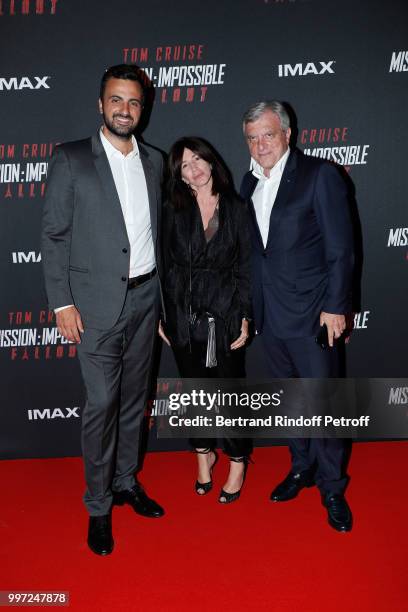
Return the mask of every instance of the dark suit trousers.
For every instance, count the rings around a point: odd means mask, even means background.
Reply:
[[[112,492],[131,488],[135,483],[135,473],[138,463],[140,429],[148,396],[154,346],[157,335],[157,326],[159,306],[157,276],[139,286],[128,291],[120,318],[112,328],[107,330],[86,329],[77,350],[87,394],[87,401],[82,418],[82,446],[87,488],[83,500],[91,516],[108,514],[112,504]]]
[[[192,352],[190,352],[189,347],[173,349],[178,367],[181,376],[185,378],[245,378],[245,350],[241,348],[231,352],[229,355],[217,355],[217,367],[211,368],[205,367],[205,363],[206,345],[192,343]],[[250,439],[227,438],[223,438],[223,444],[225,452],[231,457],[235,457],[248,456],[252,450],[252,443]],[[214,448],[216,440],[212,439],[206,439],[192,438],[189,443],[195,448]]]
[[[327,378],[339,376],[339,355],[336,346],[322,350],[316,343],[314,337],[290,339],[279,339],[266,327],[261,334],[269,375],[274,378]],[[295,473],[310,469],[315,470],[315,479],[318,487],[322,493],[343,493],[347,480],[344,470],[346,448],[344,439],[314,439],[301,438],[288,440],[292,459],[292,466],[291,471]]]

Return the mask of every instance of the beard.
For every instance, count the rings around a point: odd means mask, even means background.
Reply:
[[[133,119],[128,115],[123,115],[115,114],[112,119],[112,121],[103,113],[104,124],[109,131],[116,136],[125,140],[129,140],[136,126]],[[119,116],[122,118],[130,119],[132,123],[128,126],[119,125],[115,122],[115,118]]]

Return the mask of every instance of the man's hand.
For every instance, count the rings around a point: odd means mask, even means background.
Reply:
[[[81,343],[80,333],[84,332],[81,316],[75,306],[71,306],[56,313],[56,322],[59,333],[69,341],[77,343]]]
[[[346,328],[345,316],[341,314],[335,314],[327,313],[322,311],[320,315],[320,325],[326,324],[328,332],[328,336],[329,346],[333,348],[334,339],[338,339],[342,334]]]
[[[353,312],[345,315],[346,323],[346,329],[344,333],[344,339],[346,345],[350,342],[352,333],[354,329],[354,321],[355,313]]]

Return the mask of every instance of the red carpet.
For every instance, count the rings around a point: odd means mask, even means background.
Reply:
[[[115,549],[110,557],[100,558],[88,551],[86,544],[87,515],[80,499],[84,490],[81,459],[0,461],[0,480],[3,492],[0,513],[0,590],[70,591],[71,610],[183,611],[256,610],[394,612],[408,609],[407,596],[407,458],[408,442],[355,444],[349,470],[352,479],[347,494],[354,516],[354,530],[349,534],[339,534],[330,528],[316,488],[302,491],[296,500],[283,504],[272,504],[268,499],[271,488],[287,473],[289,453],[285,447],[257,449],[254,454],[255,465],[250,465],[244,490],[240,501],[226,507],[217,503],[217,493],[224,480],[227,469],[226,458],[222,457],[215,471],[215,490],[203,499],[193,493],[195,457],[187,452],[148,454],[141,479],[149,493],[166,507],[165,518],[155,520],[138,517],[129,507],[115,508],[113,518]]]

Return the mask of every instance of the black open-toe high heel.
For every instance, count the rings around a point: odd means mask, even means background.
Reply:
[[[202,483],[196,480],[195,485],[195,490],[197,494],[202,496],[207,494],[212,490],[213,484],[212,479],[206,483]],[[213,451],[214,455],[214,461],[210,468],[210,475],[212,475],[212,471],[218,459],[218,455],[217,455],[216,451],[210,448],[206,448],[202,450],[195,449],[194,453],[201,454],[208,454]]]
[[[242,487],[245,480],[247,468],[249,461],[248,457],[244,456],[242,457],[230,457],[230,461],[237,463],[244,463],[243,481],[242,482],[241,488],[237,491],[233,493],[229,493],[222,489],[221,488],[220,494],[218,500],[220,503],[227,504],[231,503],[239,499],[241,492]]]

